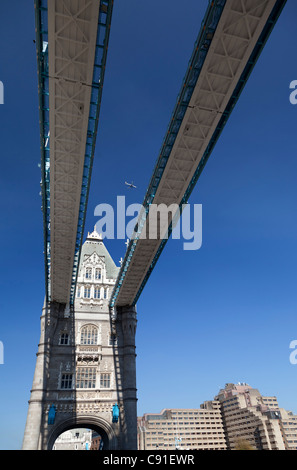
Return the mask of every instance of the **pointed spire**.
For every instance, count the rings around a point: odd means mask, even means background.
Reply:
[[[94,227],[94,231],[91,233],[88,232],[87,239],[91,239],[95,240],[102,241],[102,234],[100,234],[97,232],[96,225]]]

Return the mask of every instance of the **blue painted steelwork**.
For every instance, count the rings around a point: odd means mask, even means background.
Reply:
[[[95,148],[104,79],[113,6],[113,0],[101,0],[100,5],[92,86],[85,155],[77,230],[70,296],[70,305],[73,304],[80,255],[85,224],[85,220]],[[36,43],[37,51],[38,75],[41,154],[42,194],[42,200],[44,235],[45,274],[46,292],[47,301],[51,301],[50,284],[50,251],[51,247],[50,236],[50,149],[49,144],[50,140],[49,117],[49,86],[48,63],[48,17],[47,0],[35,0]]]
[[[152,203],[165,168],[187,109],[197,82],[210,46],[213,37],[225,6],[227,0],[216,0],[209,3],[208,9],[202,22],[202,25],[191,56],[186,74],[183,81],[171,119],[170,123],[161,148],[160,154],[155,166],[153,173],[144,201],[144,207]]]
[[[37,63],[39,102],[39,116],[40,130],[41,152],[41,174],[43,222],[44,246],[45,277],[46,293],[46,299],[50,301],[50,159],[49,136],[49,87],[48,64],[48,28],[47,5],[47,0],[35,0],[35,13],[36,35]]]
[[[181,90],[178,96],[176,105],[166,134],[161,149],[159,157],[155,166],[149,186],[144,199],[143,205],[145,212],[141,218],[141,223],[139,224],[138,231],[140,233],[151,203],[152,203],[178,133],[192,95],[205,60],[210,45],[218,24],[226,2],[226,0],[216,0],[209,3],[199,34],[194,47],[194,51],[189,62],[188,68],[182,84]],[[111,297],[110,307],[114,307],[123,282],[138,241],[136,236],[129,244],[122,266],[120,270],[117,282]],[[135,306],[137,298],[133,303]],[[138,299],[140,291],[137,297]]]
[[[146,194],[143,205],[147,214],[154,197],[180,127],[195,87],[212,39],[224,8],[226,0],[213,1],[209,6],[204,19],[202,25],[182,86],[169,127]],[[183,204],[186,204],[199,178],[216,143],[228,120],[267,41],[285,5],[287,0],[278,0],[275,5],[271,14],[252,53],[218,125],[201,160],[189,185],[180,203],[180,211]],[[110,307],[114,307],[120,290],[137,244],[137,238],[130,241],[118,278],[116,285],[111,297]],[[139,289],[132,304],[134,307],[137,302],[141,293],[153,270],[172,232],[172,225],[169,226],[168,233],[168,238],[163,239]],[[142,219],[145,220],[145,213]]]
[[[101,0],[100,6],[96,45],[92,86],[86,145],[85,159],[79,213],[75,251],[70,297],[70,305],[73,305],[75,294],[76,283],[82,243],[85,225],[85,220],[89,193],[96,141],[102,95],[104,78],[107,56],[109,38],[113,7],[113,0]]]

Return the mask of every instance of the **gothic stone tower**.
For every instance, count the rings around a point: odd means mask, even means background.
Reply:
[[[109,298],[116,280],[119,268],[115,265],[100,236],[95,229],[93,233],[89,234],[82,248],[74,308],[69,310],[65,305],[50,303],[44,305],[41,318],[41,333],[23,443],[23,450],[46,450],[52,448],[55,440],[62,432],[72,428],[84,427],[93,429],[101,435],[103,440],[103,449],[116,450],[137,449],[136,374],[135,334],[136,330],[136,312],[134,307],[121,308],[117,310],[116,320],[112,321],[109,309]],[[113,416],[114,405],[118,405],[119,413],[118,420]]]

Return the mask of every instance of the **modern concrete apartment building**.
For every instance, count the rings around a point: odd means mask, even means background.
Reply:
[[[280,408],[276,397],[263,397],[264,403],[268,405],[270,409],[274,409],[280,413],[281,421],[280,419],[281,428],[286,448],[286,450],[297,450],[297,415],[295,415],[290,411],[285,410],[284,408]]]
[[[238,444],[243,441],[247,442],[256,450],[285,450],[285,444],[280,422],[281,417],[279,412],[275,406],[269,408],[265,401],[258,390],[251,387],[245,383],[237,384],[226,384],[225,388],[221,390],[216,398],[221,404],[221,410],[226,433],[227,445],[229,449],[235,450]]]
[[[214,400],[204,402],[199,409],[164,409],[160,414],[146,414],[138,420],[138,450],[147,450],[161,449],[170,450],[178,449],[200,450],[234,450],[244,443],[256,450],[297,450],[297,417],[291,412],[279,407],[276,396],[263,397],[259,391],[244,383],[233,384],[229,383],[220,391]]]
[[[295,415],[290,411],[288,411],[282,408],[279,409],[281,416],[281,427],[283,435],[286,448],[286,450],[297,450],[297,415]]]
[[[138,419],[138,450],[154,450],[158,449],[163,450],[185,449],[212,450],[226,450],[226,444],[219,402],[215,401],[210,401],[203,404],[201,409],[164,409],[160,414],[146,414],[142,417]]]

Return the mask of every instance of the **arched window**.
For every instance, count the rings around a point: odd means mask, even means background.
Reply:
[[[95,273],[95,278],[96,280],[100,280],[101,278],[101,270],[100,268],[96,268]]]
[[[90,298],[91,296],[91,287],[89,286],[85,286],[84,289],[84,298]]]
[[[80,344],[83,345],[95,345],[97,344],[98,332],[98,328],[93,325],[87,325],[83,327],[82,327],[81,331]]]
[[[94,298],[96,299],[100,299],[100,289],[101,291],[100,287],[95,287],[94,290]]]
[[[87,279],[91,279],[92,277],[92,268],[87,267],[85,273],[86,280]]]

